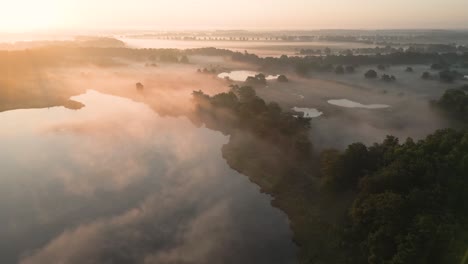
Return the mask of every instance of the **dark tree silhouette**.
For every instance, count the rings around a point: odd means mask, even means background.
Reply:
[[[284,75],[279,75],[277,79],[278,82],[289,82],[289,79]]]
[[[378,75],[376,71],[371,69],[372,70],[368,70],[365,74],[365,76],[364,74],[365,78],[370,79],[374,79],[378,77]]]
[[[392,82],[396,81],[396,77],[394,75],[390,75],[384,74],[383,76],[382,74],[381,80],[385,82]]]
[[[266,85],[267,81],[266,82],[266,78],[264,74],[261,73],[254,76],[248,76],[245,82],[249,85]]]

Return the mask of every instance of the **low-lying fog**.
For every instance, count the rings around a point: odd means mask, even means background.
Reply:
[[[260,193],[257,186],[249,182],[248,178],[230,169],[221,156],[221,146],[227,142],[227,137],[203,127],[197,128],[185,117],[162,117],[143,103],[90,90],[83,94],[71,98],[86,105],[78,111],[59,107],[44,109],[14,110],[0,113],[0,142],[2,146],[0,153],[0,212],[1,228],[0,257],[1,263],[15,263],[21,255],[20,263],[208,263],[250,263],[295,262],[296,249],[291,240],[291,234],[285,214],[270,205],[270,197]]]
[[[222,79],[226,79],[226,78],[230,80],[239,82],[243,82],[249,77],[254,77],[259,74],[261,74],[259,72],[240,70],[236,71],[226,72],[224,72],[217,75],[218,77]],[[278,75],[268,75],[264,77],[267,80],[276,80],[278,77]]]
[[[165,48],[188,49],[210,47],[214,47],[222,49],[227,49],[240,52],[246,51],[262,57],[278,57],[282,55],[297,55],[300,49],[324,49],[328,47],[339,50],[358,48],[372,48],[376,46],[372,44],[350,42],[317,41],[317,42],[310,41],[306,42],[292,41],[230,41],[194,40],[172,40],[152,38],[139,38],[124,36],[123,37],[115,36],[126,43],[133,48]]]
[[[224,57],[190,55],[191,64],[162,64],[152,67],[145,63],[123,62],[119,67],[87,67],[56,69],[42,72],[33,78],[25,89],[41,83],[44,92],[37,95],[36,101],[43,102],[59,94],[74,95],[91,88],[105,93],[122,96],[145,103],[162,115],[182,115],[190,110],[191,91],[200,89],[209,94],[213,94],[228,91],[230,84],[244,84],[241,80],[246,76],[261,72],[268,76],[286,73],[291,82],[281,83],[269,78],[268,85],[256,87],[257,93],[267,101],[276,101],[286,110],[294,107],[316,109],[324,114],[312,121],[311,137],[317,148],[335,147],[342,148],[352,142],[359,141],[366,143],[373,143],[390,134],[404,138],[408,137],[421,138],[439,128],[448,127],[447,121],[431,109],[430,100],[439,98],[446,89],[457,85],[444,84],[437,81],[425,81],[420,78],[422,72],[429,68],[425,65],[413,65],[414,73],[406,73],[403,66],[393,67],[379,73],[396,75],[397,81],[393,83],[386,83],[382,81],[365,79],[362,74],[371,67],[359,67],[354,74],[337,75],[333,73],[312,73],[310,78],[297,77],[293,72],[264,72],[256,66],[232,61]],[[207,74],[197,73],[197,69],[212,67],[222,69],[215,74]],[[10,104],[17,105],[14,99],[23,95],[16,95],[8,99],[9,93],[3,99],[3,106]],[[143,92],[137,93],[134,86],[139,81],[145,86]],[[230,82],[216,76],[223,73],[230,76]],[[347,108],[342,106],[351,106],[350,103],[359,108]]]
[[[369,67],[361,67],[356,73],[340,76],[333,74],[314,74],[309,78],[298,77],[291,72],[264,72],[254,66],[234,62],[222,57],[191,56],[189,64],[167,64],[149,65],[145,62],[121,61],[118,66],[86,66],[43,69],[17,81],[22,83],[14,86],[15,79],[5,82],[9,88],[2,90],[0,120],[0,166],[2,170],[0,177],[0,219],[4,226],[0,228],[0,259],[14,263],[19,256],[23,263],[79,263],[112,259],[116,263],[208,263],[294,263],[296,248],[293,244],[286,216],[270,205],[270,197],[259,193],[258,188],[244,176],[230,169],[221,156],[221,147],[229,140],[226,136],[203,127],[197,128],[186,118],[192,111],[191,92],[198,89],[210,94],[229,91],[229,85],[244,83],[225,80],[216,76],[222,72],[249,71],[267,75],[286,74],[290,82],[268,81],[268,85],[255,87],[258,95],[267,101],[276,101],[285,109],[303,113],[312,118],[310,134],[316,150],[333,147],[342,148],[357,140],[367,144],[380,141],[388,134],[403,138],[410,137],[418,139],[449,125],[429,104],[429,100],[438,98],[449,86],[419,79],[420,73],[426,66],[415,66],[415,73],[405,73],[401,67],[392,67],[387,71],[398,78],[395,83],[364,79],[363,72]],[[69,99],[85,104],[79,111],[61,107]],[[216,73],[198,73],[196,69],[218,67],[224,70]],[[138,82],[144,86],[139,92],[135,87]]]
[[[387,135],[393,135],[399,137],[403,140],[409,137],[420,139],[437,129],[449,127],[449,122],[431,107],[430,101],[439,98],[445,90],[456,85],[445,84],[435,81],[425,81],[420,78],[421,72],[417,72],[411,74],[404,72],[404,67],[395,67],[389,72],[397,77],[397,81],[393,83],[386,83],[380,80],[366,80],[363,75],[366,70],[373,67],[362,67],[355,74],[338,75],[331,73],[315,73],[308,79],[295,76],[288,76],[291,82],[285,83],[273,82],[268,84],[268,87],[261,87],[257,89],[258,94],[267,101],[278,101],[286,110],[293,107],[306,108],[314,108],[324,114],[312,120],[311,136],[316,148],[343,148],[354,142],[362,142],[368,144],[380,141]],[[428,66],[419,67],[427,70]]]

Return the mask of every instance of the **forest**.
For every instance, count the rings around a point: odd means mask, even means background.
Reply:
[[[209,96],[201,92],[193,92],[194,103],[198,112],[196,121],[230,135],[230,142],[223,147],[223,156],[232,167],[246,175],[274,198],[273,204],[287,213],[290,218],[295,240],[301,249],[301,263],[461,263],[466,254],[466,247],[468,239],[468,179],[468,132],[464,130],[439,130],[419,141],[409,138],[402,142],[397,138],[389,136],[381,142],[368,146],[361,143],[353,143],[343,151],[328,149],[316,154],[308,138],[302,136],[309,127],[309,118],[295,117],[285,112],[275,103],[266,103],[256,95],[252,88],[233,86],[230,92]],[[440,101],[441,105],[450,105],[458,109],[451,100],[460,101],[461,91],[447,91]],[[278,142],[273,147],[265,142]]]

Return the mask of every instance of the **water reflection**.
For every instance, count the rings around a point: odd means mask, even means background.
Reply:
[[[346,99],[339,99],[337,100],[328,100],[329,105],[330,104],[348,108],[357,108],[374,109],[387,108],[391,106],[384,104],[369,104],[367,105],[356,102]]]
[[[245,81],[249,77],[254,77],[258,74],[260,73],[252,71],[238,70],[240,71],[225,72],[218,75],[219,78],[224,79],[229,78],[230,80],[242,82]],[[267,80],[273,80],[277,79],[279,75],[269,75],[264,78]]]
[[[259,193],[258,188],[245,177],[230,169],[221,156],[221,146],[227,142],[227,137],[205,128],[195,128],[186,118],[161,118],[145,105],[121,98],[89,91],[85,94],[71,98],[87,105],[79,111],[73,111],[62,107],[34,110],[17,110],[0,113],[0,166],[2,170],[0,177],[0,237],[0,263],[13,263],[20,259],[22,263],[288,263],[295,262],[295,251],[285,214],[270,206],[270,197]]]

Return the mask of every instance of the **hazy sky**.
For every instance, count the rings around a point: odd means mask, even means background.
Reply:
[[[319,0],[0,0],[0,31],[26,31],[36,29],[163,29],[210,29],[225,28],[268,29],[296,29],[347,28],[468,28],[468,0],[329,0],[325,1]]]

